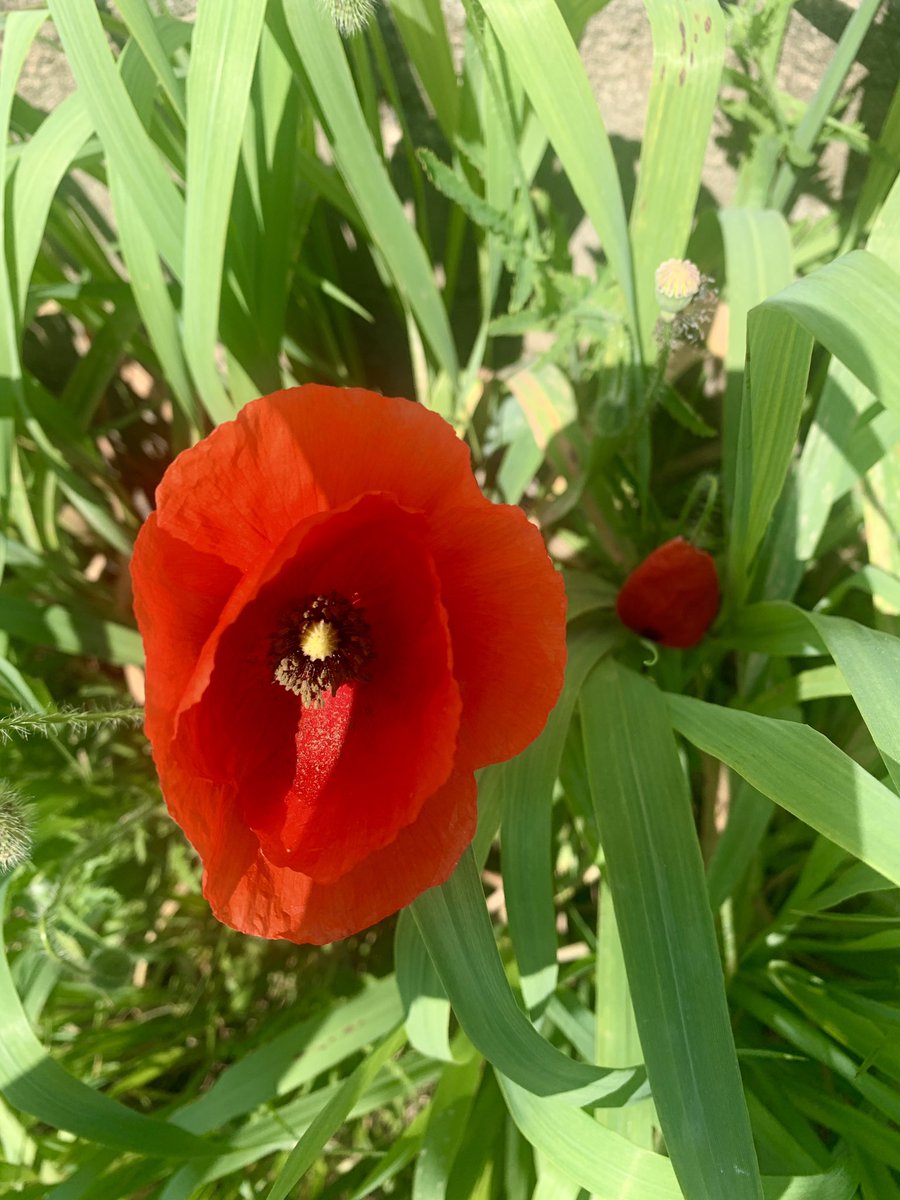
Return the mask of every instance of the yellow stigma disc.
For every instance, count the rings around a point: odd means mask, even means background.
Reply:
[[[339,641],[337,631],[333,625],[324,620],[318,620],[308,625],[303,633],[300,644],[302,652],[311,660],[322,661],[328,658],[336,651]]]

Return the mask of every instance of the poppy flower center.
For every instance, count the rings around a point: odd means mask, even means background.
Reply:
[[[325,595],[307,596],[296,609],[289,612],[272,639],[270,657],[275,682],[300,698],[304,708],[322,708],[327,690],[335,694],[341,686],[360,678],[373,653],[370,629],[361,610],[352,600],[334,592]]]

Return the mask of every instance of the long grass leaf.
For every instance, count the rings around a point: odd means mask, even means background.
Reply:
[[[498,956],[472,852],[467,850],[449,881],[420,895],[410,908],[461,1026],[474,1045],[497,1069],[539,1095],[558,1095],[570,1104],[620,1103],[638,1090],[644,1080],[642,1070],[608,1070],[573,1061],[543,1039],[516,1004]]]
[[[586,1114],[576,1113],[557,1101],[536,1096],[500,1076],[501,1087],[514,1120],[524,1135],[565,1177],[573,1179],[599,1200],[623,1200],[624,1196],[646,1200],[703,1200],[707,1193],[682,1191],[669,1159],[637,1147],[622,1137],[599,1125]],[[856,1181],[844,1170],[839,1169],[824,1175],[765,1178],[762,1193],[766,1200],[851,1200],[856,1193]]]
[[[186,89],[187,113],[187,149],[183,316],[185,354],[204,404],[215,421],[227,420],[235,412],[214,364],[226,234],[251,85],[267,0],[242,0],[241,5],[223,4],[216,0],[201,0],[193,35]]]
[[[900,798],[862,768],[825,737],[806,725],[732,710],[692,698],[671,695],[667,697],[674,727],[697,747],[724,762],[767,797],[895,883],[900,884]]]
[[[86,106],[109,159],[120,173],[132,202],[138,206],[160,252],[176,275],[180,275],[183,255],[184,206],[182,198],[171,178],[164,160],[141,123],[112,58],[98,10],[94,4],[78,0],[49,0],[49,7],[79,89],[83,92]]]
[[[580,707],[588,775],[630,986],[631,995],[655,1105],[670,1157],[684,1193],[699,1200],[759,1200],[762,1190],[730,1024],[721,964],[687,786],[662,694],[649,682],[607,658],[593,670],[582,689]]]

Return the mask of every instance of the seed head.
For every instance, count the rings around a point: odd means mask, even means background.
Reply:
[[[32,843],[31,826],[31,815],[27,804],[18,792],[2,780],[0,783],[0,872],[11,871],[30,857]]]
[[[374,12],[374,0],[321,0],[332,21],[343,36],[352,36],[366,27]]]
[[[662,312],[675,314],[683,310],[699,292],[701,285],[701,275],[697,266],[689,260],[669,259],[662,263],[655,272],[656,292],[657,301]]]

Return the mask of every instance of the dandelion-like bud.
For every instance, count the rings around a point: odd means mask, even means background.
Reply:
[[[662,263],[655,272],[656,294],[657,301],[663,314],[676,314],[682,311],[697,295],[700,290],[702,279],[698,267],[689,260],[669,259]]]
[[[32,843],[30,813],[26,803],[18,792],[4,783],[0,782],[0,872],[7,872],[18,866],[30,856]]]
[[[374,0],[319,0],[323,4],[331,19],[343,36],[351,36],[366,27],[374,12]]]

